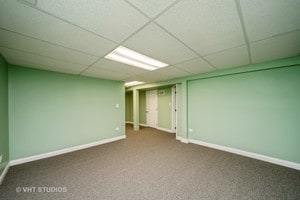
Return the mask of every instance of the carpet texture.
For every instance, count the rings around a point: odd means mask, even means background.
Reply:
[[[170,199],[174,200],[221,199],[235,200],[252,199],[275,199],[286,200],[291,199],[300,200],[300,171],[287,168],[245,157],[192,144],[184,144],[174,139],[176,135],[150,128],[143,128],[138,132],[132,132],[132,125],[127,125],[127,139],[58,156],[11,167],[3,183],[0,187],[0,200],[38,200],[58,199],[79,200],[87,199],[116,200],[137,200],[148,199],[153,200]],[[25,189],[32,188],[30,191]]]

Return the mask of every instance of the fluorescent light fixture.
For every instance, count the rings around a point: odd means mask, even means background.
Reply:
[[[125,85],[127,87],[137,85],[145,83],[143,82],[137,81],[134,81],[130,82],[126,82]]]
[[[112,51],[112,52],[105,56],[105,58],[130,65],[148,70],[150,71],[158,69],[164,67],[168,66],[169,64],[164,63],[149,57],[141,54],[125,47],[121,46],[119,46],[119,47]]]

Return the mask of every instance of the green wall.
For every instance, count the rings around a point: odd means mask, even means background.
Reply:
[[[215,71],[153,83],[135,86],[127,89],[127,91],[144,90],[163,87],[175,84],[177,85],[177,100],[178,104],[177,121],[177,136],[186,139],[195,139],[226,146],[290,161],[298,163],[300,159],[299,148],[300,147],[299,140],[300,126],[296,122],[299,118],[299,110],[300,106],[299,93],[299,80],[300,56],[287,58],[261,63]],[[228,130],[230,135],[218,135],[220,131],[224,132]],[[188,124],[195,131],[188,134]],[[249,144],[245,139],[245,134],[247,139],[249,138]],[[230,90],[230,87],[236,88],[236,90]],[[240,129],[246,131],[241,133]],[[204,105],[210,106],[207,109]],[[232,141],[226,137],[231,137]],[[234,104],[230,104],[231,100]],[[222,102],[223,97],[225,102]]]
[[[78,76],[14,66],[9,66],[9,117],[10,139],[9,143],[10,147],[10,159],[12,160],[66,148],[110,138],[123,135],[125,134],[125,92],[123,82],[114,81]],[[118,131],[114,130],[117,126],[121,129]],[[119,104],[119,108],[116,108],[116,104]]]
[[[172,122],[172,112],[171,114],[172,106],[172,91],[171,87],[166,87],[168,88],[162,88],[158,89],[158,127],[167,129],[171,130]],[[164,91],[164,94],[162,95],[161,96],[160,91]]]
[[[144,91],[139,91],[139,120],[140,124],[144,124],[148,123],[146,121],[146,92]]]
[[[133,122],[133,93],[131,92],[126,92],[125,97],[125,104],[126,104],[125,108],[126,122]]]
[[[0,54],[0,155],[2,155],[2,161],[0,164],[0,175],[1,175],[9,160],[9,138],[8,117],[8,67],[5,61]]]
[[[185,135],[182,133],[184,132],[183,127],[182,121],[183,121],[182,117],[183,119],[182,105],[183,107],[182,98],[182,84],[176,84],[176,102],[177,106],[176,127],[176,135],[182,138],[185,138]]]
[[[189,133],[189,138],[243,150],[295,162],[300,162],[300,153],[299,155],[300,144],[300,65],[297,66],[271,69],[203,79],[188,81],[188,127],[194,130]]]

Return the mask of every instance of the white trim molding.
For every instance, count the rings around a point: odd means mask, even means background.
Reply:
[[[140,123],[139,125],[144,127],[148,127],[148,125],[146,124]],[[133,122],[129,121],[124,122],[127,124],[133,124]]]
[[[1,175],[0,176],[0,185],[1,185],[9,169],[10,165],[10,163],[8,162]]]
[[[183,138],[182,138],[179,140],[183,143],[189,144],[187,143],[189,143],[189,139]]]
[[[163,128],[159,127],[156,127],[156,129],[167,132],[174,133],[176,132],[174,132],[170,129]]]
[[[197,140],[189,139],[189,142],[195,144],[212,148],[228,152],[244,156],[271,163],[287,167],[295,169],[300,170],[300,163],[297,163],[280,159],[267,156],[255,153],[249,152],[246,151],[233,148],[215,144],[201,141]]]
[[[177,135],[176,136],[176,140],[177,140],[181,141],[182,137]]]
[[[176,134],[176,140],[178,140],[183,143],[188,144],[189,143],[189,139],[182,138],[181,136],[177,136]]]
[[[86,144],[76,146],[59,150],[41,154],[36,155],[18,159],[10,161],[10,166],[12,166],[16,165],[33,161],[46,158],[55,156],[71,152],[79,150],[84,149],[95,146],[112,142],[126,138],[126,135],[121,135],[123,136],[119,136],[107,139],[101,140],[94,142]]]
[[[157,126],[153,126],[147,125],[147,127],[157,129]]]

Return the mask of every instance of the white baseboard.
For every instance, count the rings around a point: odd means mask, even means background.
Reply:
[[[156,129],[161,130],[167,132],[174,133],[172,130],[164,128],[158,127],[156,127]]]
[[[146,124],[140,123],[139,125],[144,127],[148,127],[148,125]],[[133,124],[133,122],[127,121],[124,123],[129,124]]]
[[[181,136],[177,136],[176,134],[176,140],[177,140],[181,141],[182,137]]]
[[[182,138],[179,140],[183,143],[189,144],[187,143],[189,143],[189,139]]]
[[[189,140],[181,137],[182,136],[177,136],[176,134],[176,140],[178,140],[182,142],[183,143],[184,143],[188,144],[189,142]]]
[[[176,134],[176,140],[178,140],[182,142],[183,143],[184,143],[188,144],[189,142],[189,140],[181,137],[182,136],[177,136]]]
[[[195,144],[212,148],[228,152],[244,156],[260,160],[275,164],[291,168],[295,169],[300,170],[300,163],[297,163],[289,161],[283,160],[276,158],[271,157],[259,154],[245,151],[237,149],[224,146],[210,143],[205,142],[191,139],[189,139],[189,142]]]
[[[33,161],[46,158],[55,156],[71,152],[87,148],[103,144],[108,143],[126,138],[126,135],[122,135],[122,136],[115,137],[98,141],[86,144],[76,146],[59,150],[41,154],[36,155],[19,159],[13,160],[10,161],[10,166],[12,166],[16,165]]]
[[[157,129],[157,126],[153,126],[147,125],[147,127]]]
[[[8,162],[1,175],[0,176],[0,185],[1,185],[8,171],[10,164],[9,162]]]

